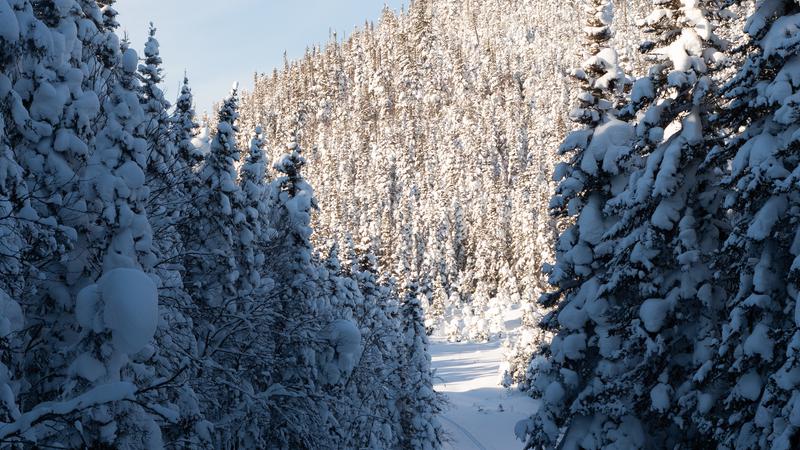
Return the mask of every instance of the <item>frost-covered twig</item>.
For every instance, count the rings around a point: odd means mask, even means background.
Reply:
[[[113,382],[104,385],[98,386],[72,399],[59,402],[46,402],[36,406],[31,410],[21,415],[19,419],[13,422],[0,425],[0,440],[9,436],[21,434],[37,424],[54,416],[61,416],[70,414],[84,409],[103,404],[133,398],[136,392],[136,386],[129,382]]]

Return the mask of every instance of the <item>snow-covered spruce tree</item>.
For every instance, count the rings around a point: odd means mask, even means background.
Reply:
[[[236,182],[237,176],[234,164],[239,158],[239,151],[233,138],[237,113],[237,90],[235,87],[218,110],[217,132],[211,143],[211,152],[205,160],[200,174],[201,184],[193,187],[198,191],[189,193],[195,206],[190,212],[192,229],[186,231],[183,238],[187,245],[186,280],[187,287],[195,298],[212,307],[225,308],[237,295],[235,283],[238,275],[233,248],[238,237],[235,233],[236,225],[245,219],[237,215],[241,192]],[[214,348],[208,348],[206,352],[213,352]]]
[[[42,346],[32,344],[32,336],[24,328],[62,305],[51,308],[41,307],[40,301],[48,295],[39,289],[47,284],[39,278],[48,271],[39,271],[55,258],[63,257],[70,243],[70,239],[56,239],[54,232],[62,222],[47,202],[72,189],[72,185],[60,185],[54,181],[47,183],[47,177],[56,174],[63,175],[57,179],[62,182],[74,174],[62,158],[55,159],[56,164],[48,164],[48,156],[57,154],[50,144],[54,130],[59,130],[65,105],[51,98],[56,86],[64,86],[47,73],[41,73],[45,68],[62,67],[56,60],[51,67],[46,62],[56,51],[47,41],[54,31],[36,18],[30,2],[13,3],[0,2],[0,39],[2,46],[0,61],[0,184],[0,243],[0,287],[3,307],[1,365],[3,390],[6,399],[2,408],[3,423],[14,423],[28,408],[53,395],[53,386],[32,389],[25,374],[29,368],[34,373],[43,373],[52,363],[39,357]],[[20,442],[19,430],[0,433],[3,442]],[[61,22],[63,11],[48,11],[46,16],[51,24]],[[30,402],[24,405],[20,400],[33,391],[43,395],[29,395]],[[35,31],[44,39],[36,42],[31,39]],[[58,341],[48,336],[38,342]],[[73,87],[82,80],[71,79]],[[75,38],[65,41],[72,45],[76,42]],[[58,297],[68,303],[68,295]],[[28,55],[31,49],[38,53]]]
[[[201,161],[203,156],[199,151],[192,141],[198,134],[199,125],[196,120],[196,116],[194,108],[192,92],[189,83],[188,76],[184,75],[180,93],[176,101],[171,121],[170,129],[173,143],[176,147],[176,152],[179,159],[182,160],[184,165],[191,168]]]
[[[720,290],[715,288],[707,257],[719,248],[720,238],[726,231],[719,221],[719,195],[716,186],[717,173],[704,164],[707,153],[721,138],[713,122],[715,110],[715,77],[725,65],[727,59],[720,53],[728,43],[715,34],[722,15],[716,2],[689,1],[660,4],[640,23],[655,39],[642,45],[654,59],[648,75],[635,82],[627,112],[636,112],[638,120],[632,157],[622,165],[629,174],[627,186],[607,204],[607,209],[619,215],[619,221],[608,234],[615,247],[611,263],[613,275],[600,286],[597,294],[607,299],[610,330],[620,343],[611,347],[617,354],[605,356],[606,370],[598,373],[606,385],[587,396],[589,403],[605,402],[609,396],[619,397],[620,402],[634,405],[607,415],[618,421],[628,419],[629,440],[639,425],[644,432],[643,446],[696,446],[709,440],[704,430],[695,426],[691,416],[695,413],[699,392],[692,383],[693,378],[706,362],[709,346],[717,336]]]
[[[171,247],[179,244],[173,224],[179,219],[179,207],[183,202],[181,189],[177,187],[184,168],[182,164],[184,160],[176,157],[176,147],[172,135],[172,125],[168,111],[171,106],[159,86],[163,80],[162,60],[159,51],[159,43],[156,38],[156,29],[151,22],[148,32],[148,37],[144,49],[144,58],[138,66],[138,77],[140,81],[139,99],[146,117],[141,126],[140,133],[146,137],[148,146],[146,179],[151,191],[148,201],[148,208],[155,233],[159,236],[170,236],[163,241],[172,241]]]
[[[353,316],[363,338],[363,352],[346,386],[353,398],[361,399],[361,404],[344,428],[346,432],[342,441],[343,447],[364,448],[398,448],[401,433],[399,412],[393,400],[399,396],[400,386],[391,382],[398,377],[398,357],[402,344],[397,299],[393,297],[391,289],[378,281],[377,262],[369,242],[365,241],[352,251],[352,260],[345,272],[356,282],[362,298],[355,306]]]
[[[554,215],[575,217],[574,224],[565,229],[557,240],[555,266],[546,267],[550,282],[557,290],[542,296],[541,301],[547,308],[558,302],[558,307],[543,320],[542,325],[557,334],[531,362],[528,384],[532,395],[542,398],[542,407],[531,418],[517,424],[516,432],[519,437],[527,439],[528,448],[554,448],[563,430],[582,425],[580,416],[572,409],[573,403],[587,386],[591,386],[591,378],[599,358],[597,346],[604,347],[609,338],[605,321],[587,322],[587,315],[602,315],[604,301],[595,295],[601,280],[609,275],[610,249],[601,247],[604,235],[617,219],[604,211],[605,204],[615,193],[621,177],[618,162],[629,150],[634,131],[631,125],[616,118],[616,110],[628,81],[618,64],[616,52],[606,45],[611,35],[608,13],[609,1],[591,1],[587,7],[588,21],[585,31],[589,55],[582,67],[571,74],[581,82],[583,90],[578,97],[578,105],[570,114],[570,119],[585,126],[568,134],[560,149],[560,153],[571,153],[569,162],[559,164],[553,178],[560,183],[550,205]]]
[[[170,121],[168,110],[171,106],[165,98],[160,86],[163,79],[159,43],[155,36],[156,32],[155,26],[150,22],[147,40],[145,44],[143,61],[138,66],[138,74],[141,81],[140,100],[147,116],[147,120],[144,125],[149,144],[148,155],[148,161],[149,171],[153,174],[162,177],[169,173],[171,168],[177,161],[173,154],[175,149],[170,137]]]
[[[200,183],[190,185],[194,190],[186,193],[194,206],[188,213],[189,217],[181,226],[184,244],[184,285],[194,302],[192,317],[197,343],[197,358],[201,363],[192,382],[203,412],[213,427],[214,446],[230,445],[250,447],[265,446],[264,427],[270,417],[265,404],[267,396],[261,375],[272,362],[271,346],[264,338],[271,317],[265,302],[256,295],[261,293],[261,277],[252,273],[255,262],[244,250],[252,241],[241,189],[237,183],[237,173],[234,165],[241,155],[235,141],[238,94],[236,86],[222,103],[217,116],[217,130],[200,173]]]
[[[83,261],[82,276],[75,280],[77,286],[84,286],[77,295],[75,312],[82,331],[75,361],[63,391],[79,393],[88,390],[87,396],[113,395],[117,403],[99,406],[83,413],[79,425],[70,431],[69,439],[126,448],[163,445],[158,422],[162,417],[143,405],[147,401],[160,408],[159,391],[154,385],[156,364],[151,358],[157,349],[150,344],[158,324],[158,277],[144,272],[151,272],[156,262],[152,247],[153,236],[145,207],[149,189],[145,182],[147,159],[147,141],[141,132],[146,116],[138,101],[138,81],[136,77],[137,53],[124,45],[115,58],[120,62],[109,70],[101,110],[104,120],[84,169],[80,173],[80,193],[85,200],[88,220],[79,236],[78,251],[87,256]],[[147,386],[150,394],[141,396],[142,403],[119,401],[131,397]]]
[[[603,168],[618,175],[609,188],[612,197],[600,204],[607,226],[597,231],[594,255],[603,254],[603,263],[592,277],[573,285],[578,294],[561,304],[551,319],[559,325],[551,347],[555,357],[534,359],[532,364],[547,373],[560,366],[562,380],[533,377],[532,386],[545,403],[570,408],[565,423],[551,423],[547,441],[534,435],[528,446],[553,445],[561,427],[566,427],[564,440],[594,449],[618,444],[627,447],[655,447],[694,446],[708,438],[693,425],[690,418],[698,393],[690,383],[715,335],[715,307],[720,293],[712,285],[710,269],[702,257],[719,248],[720,227],[715,220],[718,202],[712,187],[714,172],[703,169],[702,164],[716,137],[707,128],[706,117],[712,111],[709,97],[713,82],[707,72],[725,60],[713,46],[724,45],[714,34],[715,9],[700,1],[662,2],[641,24],[656,34],[656,40],[643,46],[653,54],[655,62],[648,75],[634,83],[630,104],[623,113],[638,119],[635,135],[627,130],[624,141],[603,150]],[[566,376],[557,351],[575,362]],[[547,423],[541,412],[533,419]],[[565,258],[558,252],[559,263]]]
[[[428,340],[424,322],[424,316],[417,292],[418,286],[411,280],[404,288],[405,293],[400,303],[400,317],[403,341],[399,356],[399,368],[398,381],[401,391],[396,401],[400,416],[401,434],[399,447],[413,449],[433,449],[440,448],[444,437],[443,430],[436,416],[440,412],[442,401],[433,389],[433,382],[430,368],[431,358],[428,348]]]
[[[0,436],[4,443],[81,446],[112,442],[123,448],[159,441],[153,417],[131,401],[145,379],[132,373],[139,366],[128,357],[147,346],[157,298],[150,279],[139,269],[152,263],[149,257],[148,223],[139,203],[145,190],[137,182],[136,138],[129,138],[137,119],[135,110],[130,121],[119,122],[117,114],[131,104],[130,88],[123,81],[127,73],[113,27],[105,25],[99,7],[93,3],[16,1],[2,4],[4,50],[19,50],[14,69],[3,73],[4,87],[14,81],[13,92],[3,87],[2,104],[17,127],[9,141],[21,164],[30,197],[21,189],[15,193],[26,223],[47,225],[50,230],[64,233],[33,241],[37,251],[26,257],[26,265],[43,269],[38,273],[29,273],[24,306],[31,327],[22,336],[27,341],[15,358],[15,369],[27,379],[6,391],[7,406],[13,405],[14,397],[25,399],[1,427]],[[101,313],[92,324],[87,326],[84,301],[100,275],[100,284],[114,277],[119,284],[137,283],[139,289],[131,289],[143,306],[126,318],[139,329],[120,327],[119,312],[130,306],[131,298],[111,289],[98,293],[93,304]],[[115,265],[123,251],[135,269],[123,269]],[[11,35],[19,32],[26,45],[18,47]],[[121,147],[113,138],[123,136],[130,146]],[[96,187],[110,185],[101,198]]]
[[[170,380],[160,393],[176,414],[176,418],[166,421],[161,425],[166,445],[180,441],[185,445],[202,446],[209,444],[209,424],[205,420],[195,390],[190,381],[197,376],[196,365],[190,359],[197,358],[198,350],[193,320],[198,308],[184,285],[185,266],[181,264],[187,251],[181,231],[185,221],[189,220],[193,204],[191,194],[199,192],[200,178],[195,168],[201,159],[191,140],[196,127],[191,94],[186,77],[173,115],[168,112],[170,105],[165,99],[159,85],[163,81],[158,42],[155,38],[155,28],[151,25],[144,51],[145,59],[138,66],[139,100],[146,116],[138,131],[147,141],[147,169],[144,175],[150,192],[146,205],[154,234],[153,251],[157,260],[153,270],[159,278],[159,326],[156,333],[157,350],[150,358],[157,363],[156,376],[160,380]]]
[[[180,235],[178,243],[182,249],[185,239],[190,241],[195,238],[191,234],[192,211],[196,199],[202,194],[200,171],[203,165],[204,156],[198,145],[199,125],[196,120],[192,92],[186,74],[182,81],[181,91],[176,101],[175,107],[170,120],[170,139],[175,148],[175,154],[174,171],[171,172],[173,199],[166,203],[165,216],[171,218],[170,225],[176,227]],[[182,250],[178,249],[177,253],[182,255]]]
[[[242,194],[242,204],[246,215],[245,226],[242,230],[240,256],[243,260],[243,269],[241,275],[250,283],[249,290],[262,292],[264,285],[260,271],[265,261],[265,251],[274,235],[274,230],[270,228],[268,220],[272,202],[271,202],[268,176],[266,172],[267,163],[264,153],[263,129],[256,125],[249,149],[239,169],[239,183]]]
[[[726,193],[724,208],[731,230],[722,249],[714,259],[715,283],[726,290],[720,305],[725,311],[718,335],[695,378],[698,386],[696,421],[723,448],[752,449],[761,448],[788,449],[797,447],[800,424],[797,413],[800,409],[800,321],[798,295],[800,263],[800,191],[797,184],[800,179],[800,143],[798,131],[800,122],[800,7],[795,1],[758,1],[744,28],[749,40],[733,54],[744,59],[737,74],[723,89],[726,105],[719,121],[733,133],[720,150],[710,158],[724,173],[722,185]]]
[[[269,222],[277,232],[267,266],[277,286],[273,300],[275,321],[270,330],[275,349],[274,360],[270,374],[270,381],[283,387],[287,392],[277,393],[268,408],[272,419],[268,431],[268,446],[276,448],[324,448],[330,435],[323,416],[317,405],[321,398],[321,382],[318,378],[315,362],[316,355],[320,352],[320,331],[331,318],[329,301],[321,295],[319,273],[312,263],[311,228],[311,210],[316,207],[313,190],[300,173],[305,163],[294,128],[289,137],[285,152],[272,166],[283,175],[272,181],[275,199]]]

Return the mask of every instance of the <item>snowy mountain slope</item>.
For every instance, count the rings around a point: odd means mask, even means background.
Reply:
[[[378,22],[364,27],[341,42],[334,40],[321,47],[310,48],[306,56],[273,73],[257,74],[253,91],[243,95],[240,146],[246,146],[252,126],[263,124],[267,142],[279,140],[288,119],[300,115],[300,145],[309,149],[307,175],[323,208],[314,216],[315,244],[368,240],[377,255],[381,271],[396,278],[398,285],[414,279],[429,301],[424,305],[431,327],[447,329],[454,339],[484,340],[494,335],[497,306],[536,299],[547,286],[539,268],[551,259],[555,225],[546,209],[554,187],[551,177],[559,142],[572,125],[566,120],[576,88],[566,75],[586,55],[581,42],[585,1],[501,0],[414,0],[402,14],[386,10]],[[638,49],[640,33],[633,23],[649,11],[648,0],[620,1],[613,16],[620,62],[631,74],[641,65]]]

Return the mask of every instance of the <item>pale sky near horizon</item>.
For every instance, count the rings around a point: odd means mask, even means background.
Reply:
[[[307,47],[328,42],[330,30],[336,31],[340,37],[363,25],[365,20],[376,21],[385,4],[395,11],[408,4],[408,0],[233,0],[221,1],[199,0],[118,0],[114,8],[119,12],[120,34],[127,33],[132,45],[141,56],[150,20],[155,24],[166,78],[162,88],[173,103],[186,69],[195,98],[195,107],[199,116],[210,109],[212,103],[222,98],[237,80],[244,89],[251,89],[254,72],[271,72],[274,67],[282,67],[284,49],[290,59],[297,59],[303,55]]]

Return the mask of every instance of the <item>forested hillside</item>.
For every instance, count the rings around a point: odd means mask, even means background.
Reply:
[[[502,332],[502,309],[536,298],[547,288],[541,265],[551,260],[556,221],[548,216],[548,203],[554,188],[552,177],[559,142],[571,126],[568,117],[575,88],[567,75],[588,52],[577,37],[583,33],[584,2],[573,1],[488,0],[484,1],[416,0],[405,13],[386,10],[377,24],[368,24],[343,41],[309,49],[305,57],[273,73],[256,75],[254,91],[243,95],[242,122],[264,125],[267,141],[279,141],[287,120],[300,119],[300,138],[310,163],[307,171],[322,205],[316,218],[317,243],[323,247],[330,240],[370,245],[378,257],[381,269],[399,280],[416,280],[427,303],[428,324],[455,339],[487,339]],[[648,3],[638,0],[605,9],[604,14],[615,19],[622,64],[632,72],[641,64],[637,53],[639,30],[633,25]]]

